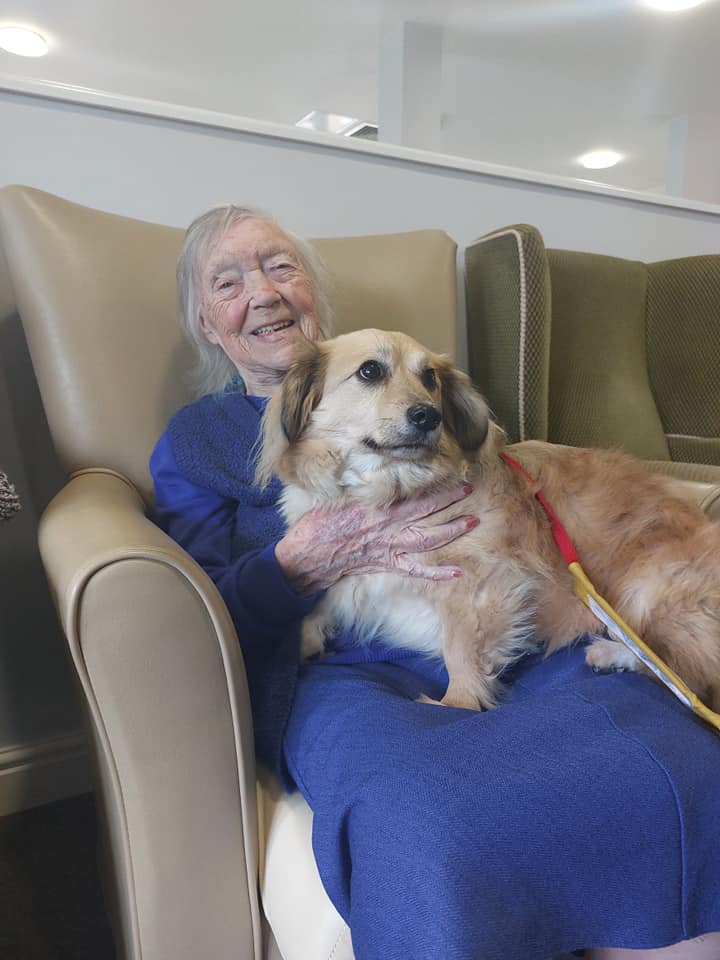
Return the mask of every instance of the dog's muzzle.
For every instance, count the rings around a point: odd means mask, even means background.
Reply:
[[[437,430],[441,423],[442,417],[438,410],[430,404],[418,403],[405,410],[405,424],[396,423],[393,429],[386,430],[382,442],[368,436],[363,439],[364,445],[375,452],[392,458],[409,459],[416,459],[432,452],[436,447],[439,434]]]

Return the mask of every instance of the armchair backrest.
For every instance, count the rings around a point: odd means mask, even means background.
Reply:
[[[9,280],[1,296],[20,313],[56,451],[68,473],[92,466],[116,470],[132,481],[148,503],[152,498],[147,462],[151,450],[172,412],[192,398],[186,375],[191,363],[191,352],[182,335],[175,308],[175,265],[184,231],[93,210],[25,186],[0,189],[0,241],[4,249]],[[317,240],[334,283],[338,332],[370,326],[404,330],[426,343],[432,350],[457,354],[455,243],[441,231],[428,230],[395,235]]]
[[[548,417],[549,440],[579,446],[620,446],[638,456],[651,460],[670,459],[662,423],[650,385],[645,341],[647,284],[647,266],[640,262],[572,251],[548,250],[547,257],[551,280],[551,314],[550,379]]]
[[[668,447],[673,460],[720,465],[720,255],[704,255],[648,264],[646,345],[650,383],[664,427]]]
[[[61,464],[68,473],[88,467],[106,467],[124,474],[148,494],[147,455],[162,428],[165,414],[188,399],[180,373],[190,356],[178,329],[172,293],[175,261],[181,242],[181,231],[98,212],[32,189],[11,186],[0,191],[0,232],[17,311],[21,318],[50,429]]]
[[[720,255],[708,255],[650,264],[602,255],[546,248],[537,228],[518,224],[495,232],[470,245],[465,252],[470,370],[512,440],[539,439],[579,446],[620,446],[639,457],[657,461],[720,466]]]

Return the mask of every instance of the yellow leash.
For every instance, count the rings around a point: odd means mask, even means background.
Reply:
[[[615,640],[621,642],[687,707],[713,727],[720,733],[720,715],[712,710],[699,699],[673,670],[639,638],[612,607],[597,591],[583,569],[572,541],[540,489],[534,493],[550,518],[553,535],[566,561],[573,580],[573,588],[576,595],[606,627],[609,635]],[[521,473],[536,487],[536,482],[520,463],[505,453],[500,453],[501,458],[512,467]]]

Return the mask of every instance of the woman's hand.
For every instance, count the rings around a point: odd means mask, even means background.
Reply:
[[[464,498],[473,490],[469,484],[459,484],[453,488],[382,508],[366,507],[354,504],[338,508],[314,510],[304,515],[277,544],[275,551],[276,558],[287,579],[300,594],[307,594],[330,587],[344,576],[363,573],[388,572],[434,580],[445,580],[461,576],[461,570],[457,566],[425,564],[417,555],[447,545],[478,524],[477,518],[465,515],[433,523],[433,515]]]

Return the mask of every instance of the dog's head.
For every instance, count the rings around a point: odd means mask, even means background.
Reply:
[[[474,459],[487,440],[490,423],[487,406],[466,375],[441,356],[434,354],[405,334],[375,330],[362,330],[308,346],[295,359],[282,384],[268,404],[263,423],[263,444],[256,476],[264,484],[276,472],[283,481],[307,487],[347,487],[390,478],[403,496],[434,481],[457,477],[465,459]]]

